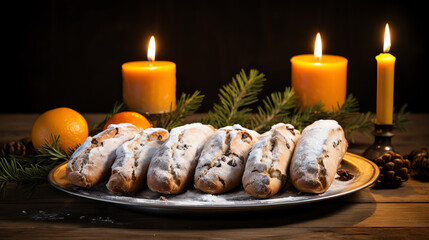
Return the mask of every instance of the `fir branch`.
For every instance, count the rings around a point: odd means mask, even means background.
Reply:
[[[124,103],[120,102],[115,102],[113,107],[110,113],[109,113],[105,116],[104,120],[99,123],[95,126],[93,128],[89,133],[89,136],[93,136],[102,131],[104,127],[104,126],[111,117],[116,114],[125,110],[125,106]]]
[[[394,123],[393,123],[395,128],[401,131],[405,131],[406,130],[406,126],[412,121],[409,118],[409,112],[405,112],[405,110],[408,105],[406,104],[404,104],[397,113],[394,114]]]
[[[192,95],[188,94],[182,93],[177,103],[176,109],[167,114],[161,115],[159,120],[156,121],[155,126],[163,128],[170,130],[175,127],[179,126],[184,120],[188,116],[196,112],[199,108],[204,98],[204,95],[200,95],[200,91],[195,91]]]
[[[323,104],[320,101],[318,104],[314,105],[310,105],[303,110],[302,111],[301,106],[298,105],[293,111],[291,115],[288,115],[283,118],[283,122],[292,124],[295,128],[301,131],[307,126],[321,117],[317,115],[324,112],[322,109]]]
[[[262,89],[263,83],[266,79],[264,74],[255,69],[251,69],[248,76],[245,72],[242,68],[242,71],[233,78],[231,83],[223,86],[219,91],[218,98],[219,96],[219,102],[214,104],[212,110],[209,111],[207,117],[201,121],[205,123],[210,124],[214,127],[217,128],[233,124],[240,124],[245,126],[250,124],[250,114],[252,109],[248,106],[258,101],[258,94]]]
[[[19,156],[10,156],[6,158],[0,158],[0,192],[3,198],[5,196],[7,184],[12,183],[16,183],[17,187],[28,191],[34,189],[38,184],[47,182],[47,176],[52,169],[65,161],[69,160],[71,154],[74,149],[70,149],[69,151],[64,151],[58,147],[59,136],[51,135],[51,140],[42,145],[42,150],[34,150],[35,155],[25,157]]]
[[[41,159],[46,159],[50,161],[66,161],[70,159],[70,157],[75,150],[80,146],[78,144],[75,148],[71,148],[66,150],[61,149],[58,144],[60,136],[58,135],[53,135],[52,133],[51,137],[51,141],[47,142],[44,144],[42,144],[41,149],[34,149],[36,155],[33,157]]]
[[[366,112],[368,113],[356,113],[341,121],[339,123],[343,128],[346,135],[350,136],[350,137],[353,143],[354,141],[354,133],[357,132],[363,133],[365,135],[369,136],[369,134],[372,130],[373,129],[373,125],[371,119],[371,112]]]
[[[294,90],[290,87],[286,87],[285,91],[281,92],[275,92],[265,98],[262,102],[262,106],[258,106],[258,114],[254,117],[252,125],[252,129],[261,133],[270,129],[271,125],[285,117],[289,115],[289,111],[295,107],[295,102],[296,98],[294,95]]]
[[[363,113],[359,113],[359,107],[358,100],[351,94],[347,96],[347,97],[343,105],[338,106],[330,111],[323,110],[323,104],[320,102],[314,106],[310,105],[305,110],[301,110],[299,106],[295,109],[294,113],[290,116],[288,116],[282,121],[290,123],[294,126],[301,131],[307,126],[317,120],[322,119],[332,119],[337,121],[343,128],[346,134],[350,136],[353,142],[354,140],[353,133],[357,132],[361,132],[365,134],[368,134],[372,128],[371,117],[371,112]]]
[[[54,167],[58,165],[58,162],[44,163],[39,163],[37,158],[33,158],[25,160],[13,157],[8,158],[0,158],[0,191],[2,194],[2,198],[4,198],[6,191],[7,184],[12,183],[16,183],[18,188],[28,191],[32,190],[39,184],[47,182],[47,176]]]
[[[372,125],[371,120],[371,112],[363,113],[359,113],[359,104],[357,99],[351,94],[349,94],[346,99],[345,103],[341,107],[339,106],[337,111],[333,111],[330,118],[336,120],[343,128],[346,134],[348,134],[351,138],[353,142],[354,140],[353,133],[357,131],[366,134],[368,134],[371,129]]]
[[[349,94],[346,99],[343,105],[341,106],[340,107],[338,103],[338,111],[345,113],[351,113],[358,112],[359,110],[359,104],[357,98],[356,98],[351,94]]]

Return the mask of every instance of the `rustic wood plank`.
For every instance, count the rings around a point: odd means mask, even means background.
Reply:
[[[365,203],[353,204],[335,201],[327,201],[319,203],[286,209],[280,209],[273,211],[254,212],[214,215],[205,214],[201,215],[191,215],[185,212],[175,215],[167,215],[133,212],[118,207],[112,204],[96,202],[80,203],[64,200],[58,203],[4,204],[0,221],[0,229],[15,228],[23,224],[36,227],[43,222],[71,224],[75,227],[79,227],[105,225],[128,228],[165,229],[227,229],[244,227],[249,228],[271,227],[276,226],[301,227],[407,227],[414,228],[418,227],[429,228],[429,203]],[[141,225],[142,221],[146,224]]]
[[[31,136],[31,130],[33,123],[37,118],[38,115],[34,114],[0,114],[0,143],[4,143],[20,139]]]
[[[183,229],[179,231],[170,231],[151,229],[147,230],[137,229],[126,229],[102,227],[96,228],[70,228],[45,224],[34,229],[23,226],[15,229],[6,229],[2,234],[2,239],[56,239],[60,238],[65,240],[70,239],[125,239],[352,239],[426,239],[429,234],[429,229],[415,228],[286,228],[274,228],[250,229],[212,230],[191,230]]]
[[[369,187],[358,192],[344,197],[344,201],[355,202],[377,202],[381,203],[394,202],[405,202],[403,203],[412,202],[416,203],[419,202],[429,202],[429,182],[423,182],[418,180],[410,179],[398,188],[390,189],[380,189]]]

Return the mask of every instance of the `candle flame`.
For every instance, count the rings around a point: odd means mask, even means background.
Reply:
[[[320,61],[322,56],[322,45],[320,33],[317,33],[316,40],[315,39],[314,56],[316,61]]]
[[[155,39],[153,35],[150,39],[148,48],[147,57],[149,61],[155,61]]]
[[[385,29],[384,40],[383,51],[386,53],[390,51],[391,43],[390,36],[390,32],[388,24],[387,23]]]

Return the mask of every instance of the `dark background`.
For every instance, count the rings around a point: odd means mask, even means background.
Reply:
[[[349,59],[347,92],[357,96],[362,111],[375,111],[376,87],[376,57],[382,50],[385,23],[389,23],[392,39],[391,53],[397,57],[395,75],[395,104],[397,108],[407,103],[409,112],[429,112],[427,96],[427,59],[428,53],[427,38],[423,37],[427,31],[427,14],[424,2],[400,1],[159,1],[88,1],[9,1],[2,3],[3,47],[3,69],[1,103],[1,113],[40,113],[53,108],[64,106],[70,107],[80,112],[109,112],[115,101],[122,101],[121,64],[129,61],[146,60],[147,45],[151,35],[155,35],[157,46],[156,59],[174,61],[177,65],[177,96],[182,92],[190,93],[200,89],[206,96],[201,111],[207,111],[217,99],[218,89],[242,69],[255,68],[266,74],[267,80],[261,97],[290,85],[290,58],[295,55],[313,52],[314,39],[317,32],[321,33],[324,53],[344,56]]]

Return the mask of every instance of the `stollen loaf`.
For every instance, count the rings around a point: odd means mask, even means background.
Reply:
[[[290,169],[290,176],[294,187],[301,192],[312,193],[323,193],[331,186],[338,168],[348,148],[348,144],[341,126],[334,120],[319,120],[304,128],[296,146],[292,159]]]
[[[142,188],[146,185],[147,169],[154,154],[160,147],[168,137],[169,133],[166,129],[158,128],[146,128],[132,139],[122,144],[116,151],[116,159],[112,166],[111,175],[106,186],[111,193],[119,193],[127,195],[132,195]]]
[[[271,127],[269,131],[265,132],[253,146],[249,154],[242,180],[243,186],[246,192],[256,197],[264,198],[268,198],[279,192],[279,191],[285,184],[287,180],[287,174],[291,159],[297,142],[300,136],[300,132],[294,128],[291,124],[279,123]]]
[[[72,184],[83,187],[89,188],[105,180],[109,177],[112,164],[116,157],[116,149],[125,142],[133,138],[140,130],[138,127],[128,123],[122,123],[120,124],[112,124],[108,126],[108,128],[92,137],[88,137],[76,151],[72,155],[66,167],[66,177]]]
[[[250,149],[260,136],[260,134],[255,131],[247,129],[237,124],[221,128],[217,130],[209,139],[204,146],[195,171],[194,182],[194,186],[198,189],[206,193],[217,194],[228,191],[240,185],[242,176]]]
[[[206,125],[199,123],[193,123],[174,128],[170,132],[170,136],[154,155],[149,166],[147,178],[147,183],[150,190],[161,193],[168,194],[179,194],[191,183],[197,162],[199,156],[206,140],[214,133],[215,129],[210,125]]]

